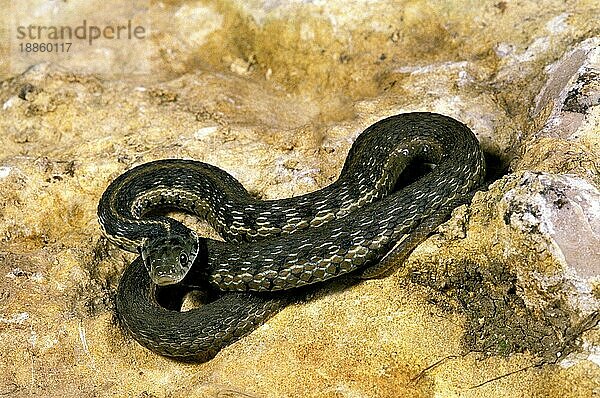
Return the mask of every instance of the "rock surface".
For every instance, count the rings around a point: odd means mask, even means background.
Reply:
[[[0,129],[3,139],[0,154],[0,345],[0,396],[265,397],[386,397],[413,396],[584,397],[600,393],[599,269],[600,209],[600,162],[599,45],[596,2],[470,2],[436,3],[420,1],[381,2],[250,2],[155,3],[147,11],[152,24],[150,75],[119,77],[79,73],[75,64],[38,64],[22,73],[11,73],[5,57],[0,57]],[[489,157],[491,185],[462,207],[389,278],[352,283],[346,278],[316,289],[305,301],[287,307],[261,327],[203,364],[184,364],[162,358],[140,347],[120,329],[114,315],[114,294],[122,268],[133,258],[102,239],[95,215],[98,199],[108,183],[127,168],[154,159],[172,157],[196,158],[227,170],[259,198],[282,198],[318,189],[335,180],[351,143],[364,128],[387,115],[424,109],[453,116],[473,128]]]

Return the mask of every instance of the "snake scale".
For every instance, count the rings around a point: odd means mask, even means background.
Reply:
[[[99,202],[98,216],[104,235],[121,248],[142,254],[125,269],[119,284],[116,300],[118,314],[124,325],[139,343],[164,356],[207,360],[222,348],[255,328],[285,305],[299,288],[355,271],[368,278],[387,274],[392,266],[402,262],[413,248],[447,218],[453,208],[467,200],[483,181],[485,170],[483,155],[476,137],[468,127],[452,118],[434,113],[415,112],[396,115],[376,122],[357,137],[350,150],[338,179],[320,190],[296,197],[277,200],[259,200],[251,196],[235,178],[217,167],[193,160],[165,159],[142,164],[117,177],[108,187]],[[156,290],[169,285],[201,285],[222,293],[212,302],[186,312],[163,308],[156,298]],[[207,220],[225,241],[203,238],[174,219],[164,216],[164,211],[173,209],[191,213]],[[398,184],[403,172],[414,162],[433,164],[430,171],[403,186]]]

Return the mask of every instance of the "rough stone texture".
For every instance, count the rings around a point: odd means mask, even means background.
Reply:
[[[0,314],[0,396],[267,397],[384,397],[415,396],[584,397],[600,393],[600,356],[598,256],[600,125],[598,48],[597,1],[506,2],[318,2],[173,2],[152,4],[148,12],[154,32],[151,76],[117,78],[79,74],[71,65],[38,64],[22,74],[10,74],[7,57],[0,57],[0,133]],[[204,364],[182,364],[152,354],[124,335],[114,319],[113,297],[121,270],[132,257],[101,239],[94,212],[98,199],[108,182],[131,166],[162,157],[189,157],[215,164],[230,172],[258,197],[279,198],[314,190],[335,180],[351,142],[365,127],[385,116],[410,110],[428,110],[448,114],[470,125],[488,153],[493,178],[509,172],[463,206],[389,278],[354,283],[346,278],[318,289],[305,301],[286,308],[267,323]]]

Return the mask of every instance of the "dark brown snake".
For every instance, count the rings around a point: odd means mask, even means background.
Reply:
[[[209,359],[222,348],[255,328],[285,305],[300,287],[322,282],[357,270],[364,277],[376,277],[389,273],[390,266],[399,265],[415,246],[447,218],[453,208],[466,201],[483,180],[485,172],[484,160],[477,139],[468,127],[449,117],[431,113],[406,113],[384,119],[370,126],[354,141],[338,179],[323,189],[298,197],[263,201],[253,198],[235,178],[219,168],[197,161],[169,159],[146,163],[127,171],[112,182],[103,194],[98,207],[99,222],[106,237],[124,249],[142,254],[126,268],[119,284],[116,304],[120,319],[139,343],[164,356]],[[201,285],[223,293],[213,302],[186,312],[171,310],[159,305],[155,295],[158,286]],[[194,214],[206,219],[226,242],[202,238],[182,224],[160,213],[174,209]],[[434,164],[432,170],[405,186],[398,187],[403,171],[416,162]]]

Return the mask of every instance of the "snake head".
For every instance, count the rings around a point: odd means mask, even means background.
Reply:
[[[192,266],[198,254],[199,248],[199,237],[191,230],[189,234],[168,234],[163,237],[146,239],[139,250],[146,268],[152,281],[157,285],[161,286],[175,284],[179,282],[185,277]]]

